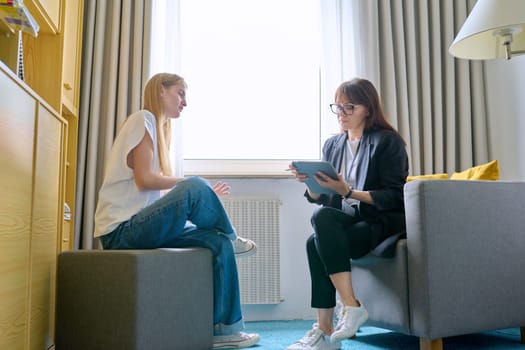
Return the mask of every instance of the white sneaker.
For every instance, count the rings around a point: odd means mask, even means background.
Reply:
[[[360,326],[364,324],[368,318],[368,313],[364,306],[360,305],[359,307],[345,306],[341,309],[341,313],[334,331],[331,336],[331,341],[336,342],[347,338],[351,338],[355,335],[358,330]]]
[[[234,250],[236,257],[246,257],[251,255],[255,253],[257,249],[257,246],[254,241],[240,237],[238,235],[237,240],[233,241]]]
[[[258,343],[260,339],[259,335],[255,333],[248,333],[240,332],[232,335],[214,336],[213,339],[213,349],[221,349],[232,348],[236,349],[243,348],[247,348],[252,346]]]
[[[305,336],[285,349],[288,350],[335,350],[340,349],[340,342],[330,342],[330,336],[327,335],[319,328],[317,323],[315,323],[310,331],[307,332]]]

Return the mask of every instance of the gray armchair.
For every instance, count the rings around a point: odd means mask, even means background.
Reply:
[[[398,241],[394,258],[382,258],[371,254],[352,262],[352,277],[357,296],[370,312],[368,324],[419,337],[421,349],[443,349],[442,338],[503,328],[521,327],[521,342],[525,344],[525,207],[525,182],[478,181],[456,180],[411,181],[405,185],[405,200],[407,224],[407,237]]]

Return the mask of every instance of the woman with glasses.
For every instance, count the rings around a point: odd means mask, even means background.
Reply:
[[[169,158],[170,119],[179,118],[186,103],[186,84],[183,78],[175,74],[159,73],[152,77],[146,84],[143,97],[143,109],[130,115],[121,127],[112,147],[106,167],[105,177],[100,191],[95,217],[95,237],[99,237],[104,249],[142,249],[200,247],[209,248],[213,255],[214,334],[213,347],[246,348],[259,342],[259,335],[243,333],[244,325],[241,311],[238,275],[235,254],[246,256],[254,253],[256,249],[255,242],[238,237],[219,198],[229,193],[229,185],[219,182],[212,186],[200,177],[181,178],[173,176]]]
[[[339,174],[336,180],[319,171],[314,177],[321,186],[331,190],[334,194],[323,194],[313,193],[307,188],[305,195],[308,201],[320,205],[313,214],[311,221],[314,232],[307,241],[307,254],[311,279],[311,306],[317,309],[317,322],[303,338],[290,346],[288,350],[304,350],[339,349],[341,340],[353,337],[368,317],[367,309],[357,300],[353,289],[351,275],[351,260],[365,256],[387,238],[405,231],[405,221],[403,189],[408,172],[408,159],[403,138],[386,120],[377,91],[370,81],[357,78],[340,84],[335,93],[335,103],[330,105],[331,111],[336,114],[341,128],[341,133],[329,138],[323,146],[323,160],[330,162]],[[337,323],[334,327],[334,309],[336,305],[336,291],[342,304]],[[289,165],[298,181],[305,182],[308,177]]]

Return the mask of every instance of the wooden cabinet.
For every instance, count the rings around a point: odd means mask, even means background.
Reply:
[[[30,339],[30,349],[46,349],[54,344],[54,320],[55,298],[56,260],[60,247],[59,239],[62,222],[62,188],[61,184],[64,166],[64,158],[63,154],[65,121],[60,118],[54,113],[45,108],[42,104],[38,104],[36,117],[37,131],[34,141],[35,147],[35,155],[33,177],[33,200],[30,261]]]
[[[0,325],[0,349],[26,349],[27,337],[27,324],[29,312],[28,287],[29,281],[31,219],[32,202],[33,158],[33,141],[35,130],[34,118],[35,108],[35,99],[18,86],[16,82],[0,71],[0,95],[2,99],[0,106],[0,170],[0,189],[2,196],[0,203]]]
[[[51,34],[56,34],[60,31],[62,18],[61,15],[61,7],[63,6],[63,2],[66,2],[70,0],[24,0],[24,3],[40,26],[40,33]]]
[[[80,85],[80,69],[79,69],[81,57],[82,27],[83,7],[82,1],[78,0],[67,0],[65,4],[64,13],[63,47],[62,80],[62,102],[63,106],[71,115],[78,116]]]
[[[74,218],[75,208],[76,159],[77,145],[79,105],[80,95],[80,68],[81,64],[83,13],[84,4],[83,0],[26,0],[24,3],[41,26],[41,30],[37,38],[24,32],[22,37],[24,64],[24,82],[67,121],[65,132],[64,154],[66,158],[66,167],[62,184],[65,195],[63,204],[67,204],[71,211],[70,217]],[[0,59],[16,73],[17,59],[18,35],[4,31],[0,28]],[[62,231],[64,236],[59,239],[63,242],[63,249],[71,249],[73,242],[73,221],[64,221]]]
[[[68,204],[74,218],[75,200],[76,162],[79,102],[83,0],[24,0],[24,3],[38,22],[41,29],[37,37],[23,33],[24,73],[24,82],[15,75],[18,50],[18,35],[10,30],[5,24],[0,25],[0,148],[0,190],[2,194],[0,202],[0,349],[47,349],[53,346],[54,338],[55,282],[56,259],[60,250],[72,249],[73,221],[64,221],[64,205]]]
[[[61,114],[67,122],[67,134],[65,154],[66,160],[66,169],[64,181],[65,201],[66,206],[70,211],[69,220],[63,220],[63,227],[62,242],[63,250],[67,250],[73,248],[73,219],[76,208],[75,203],[76,180],[78,123],[79,111],[81,66],[82,44],[82,23],[84,5],[82,0],[67,0],[65,3],[63,19],[64,27],[63,33],[62,60],[61,99]]]
[[[0,349],[46,349],[53,345],[54,334],[55,276],[57,254],[60,248],[59,238],[61,234],[62,211],[61,206],[64,196],[62,183],[65,169],[64,142],[66,121],[26,85],[19,80],[5,65],[0,64],[0,95],[2,99],[0,106],[0,168],[0,190],[3,195],[0,204],[0,325]]]
[[[27,33],[23,33],[24,81],[57,111],[61,113],[64,105],[70,114],[77,116],[78,112],[82,33],[83,17],[83,0],[69,0],[65,1],[53,0],[26,0],[24,3],[41,25],[39,35],[35,37]],[[18,35],[0,26],[0,59],[11,68],[14,73],[17,69]],[[47,8],[52,13],[44,12]]]

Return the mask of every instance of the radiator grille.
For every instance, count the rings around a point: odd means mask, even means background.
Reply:
[[[238,233],[242,237],[251,239],[257,243],[257,253],[251,256],[237,260],[239,274],[241,297],[241,304],[276,304],[282,301],[280,290],[280,202],[279,198],[239,197],[230,196],[222,199],[226,210]]]

